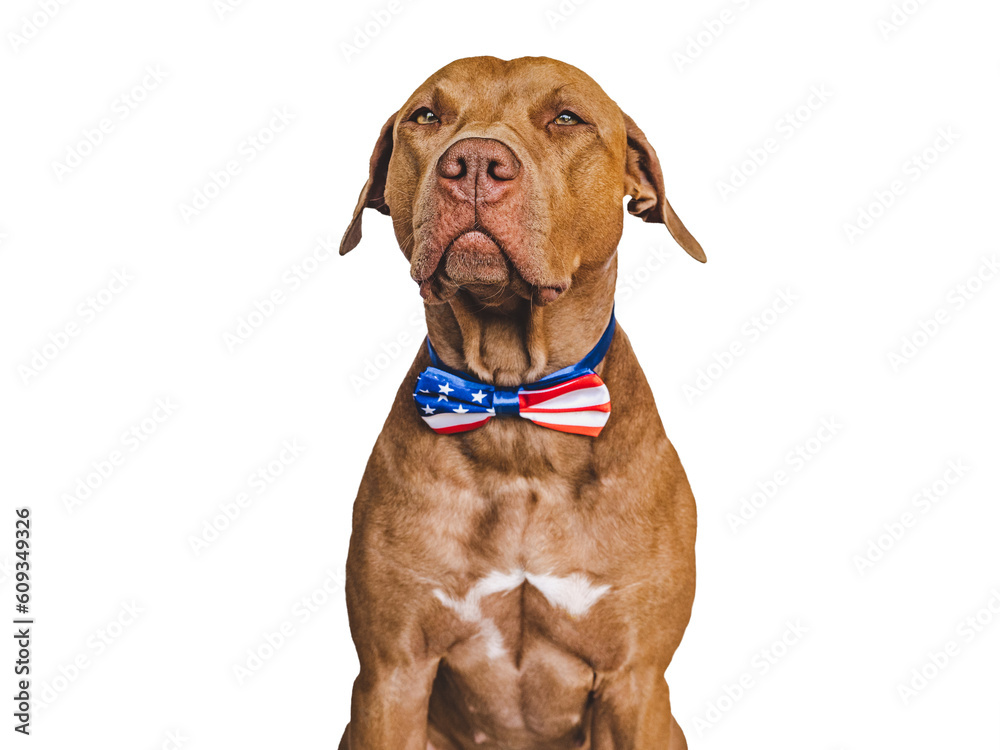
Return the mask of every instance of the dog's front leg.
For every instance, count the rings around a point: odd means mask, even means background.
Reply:
[[[387,663],[362,665],[362,669],[354,684],[352,695],[351,721],[341,743],[341,750],[425,750],[428,746],[427,736],[428,702],[437,666],[436,661],[391,665]]]
[[[386,533],[380,528],[372,529],[359,522],[352,536],[347,563],[346,596],[351,632],[358,652],[359,672],[353,686],[350,725],[341,744],[343,750],[426,750],[429,701],[442,651],[432,636],[435,632],[433,614],[438,606],[421,574],[415,572],[412,559],[400,560],[400,554],[390,551]],[[403,551],[412,550],[416,545],[406,543]]]
[[[591,750],[687,750],[686,740],[670,711],[669,691],[661,673],[654,669],[627,669],[601,679],[593,709]]]

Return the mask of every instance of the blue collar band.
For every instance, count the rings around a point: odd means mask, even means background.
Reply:
[[[542,389],[567,380],[587,370],[593,371],[604,358],[609,350],[616,326],[615,316],[613,307],[609,322],[600,339],[585,357],[575,364],[561,369],[537,381],[519,386],[506,387],[494,386],[495,392],[493,403],[497,414],[518,414],[518,391],[522,389],[529,390]],[[433,347],[428,336],[426,340],[428,353],[433,367],[452,374],[467,381],[477,381],[477,379],[465,372],[449,367],[443,363]]]

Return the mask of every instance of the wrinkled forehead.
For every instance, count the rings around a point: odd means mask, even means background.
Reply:
[[[407,107],[426,106],[458,113],[465,117],[478,120],[496,120],[521,112],[531,115],[543,109],[564,107],[587,110],[578,114],[591,118],[622,119],[618,107],[592,78],[574,66],[547,58],[521,58],[506,60],[490,57],[477,57],[456,60],[433,74],[416,90],[407,103]]]

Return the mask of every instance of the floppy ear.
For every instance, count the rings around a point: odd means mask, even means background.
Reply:
[[[706,262],[706,256],[700,245],[683,224],[672,208],[665,195],[662,171],[655,151],[635,122],[628,115],[623,113],[627,137],[627,155],[625,192],[632,197],[627,207],[630,214],[640,217],[647,222],[664,223],[673,237],[688,254],[700,262]]]
[[[373,208],[386,215],[390,213],[384,194],[387,173],[393,145],[393,128],[398,111],[390,117],[383,127],[370,159],[369,177],[361,193],[350,223],[343,237],[340,247],[340,255],[344,255],[360,243],[361,237],[362,212],[367,207]]]

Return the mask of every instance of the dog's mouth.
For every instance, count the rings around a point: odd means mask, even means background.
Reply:
[[[420,276],[425,277],[416,279],[420,284],[421,294],[428,302],[444,302],[462,289],[485,302],[496,301],[514,296],[530,295],[530,288],[504,250],[500,241],[487,230],[480,228],[461,231],[438,255],[437,261],[431,269],[425,261]]]
[[[486,231],[479,229],[463,232],[452,241],[443,254],[443,269],[450,280],[461,286],[471,284],[502,285],[509,283],[511,278],[512,265],[497,240]]]
[[[429,302],[445,302],[461,289],[486,304],[497,304],[515,297],[534,300],[538,305],[554,301],[569,285],[546,286],[534,284],[527,279],[504,248],[503,243],[485,228],[463,230],[439,253],[423,255],[419,270],[413,277],[419,283],[422,297]],[[436,263],[432,256],[437,254]]]

